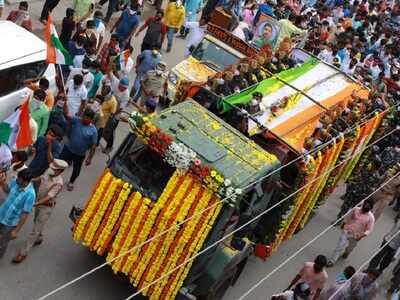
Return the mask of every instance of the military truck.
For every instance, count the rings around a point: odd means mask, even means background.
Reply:
[[[205,34],[201,42],[195,47],[191,51],[190,55],[171,69],[168,75],[168,98],[174,100],[178,85],[183,81],[190,81],[200,83],[206,83],[208,79],[217,73],[224,70],[230,66],[235,64],[247,57],[252,57],[256,55],[258,50],[239,38],[233,35],[227,30],[211,23],[209,23]]]
[[[369,91],[333,67],[301,52],[296,59],[306,58],[297,68],[280,73],[241,93],[225,98],[206,98],[217,101],[211,105],[189,99],[151,116],[143,116],[134,111],[129,117],[130,132],[99,179],[81,214],[74,224],[73,238],[106,258],[114,272],[124,274],[148,299],[221,299],[228,287],[236,282],[252,253],[265,258],[284,241],[305,226],[315,208],[325,200],[339,180],[348,177],[359,157],[379,125],[383,115],[382,108],[369,101]],[[267,213],[214,247],[197,256],[199,252],[268,209]],[[252,114],[248,108],[254,91],[262,91],[264,108]],[[357,110],[361,110],[358,118],[349,118]],[[215,115],[208,107],[215,107]]]
[[[273,194],[272,183],[277,176],[265,176],[280,166],[279,160],[196,102],[189,100],[147,118],[133,112],[130,118],[131,132],[125,139],[95,186],[80,217],[75,222],[73,234],[74,240],[82,243],[109,261],[171,227],[171,231],[111,263],[112,270],[127,276],[134,286],[141,289],[233,230],[237,224],[266,209]],[[248,234],[240,232],[184,266],[163,280],[145,290],[143,294],[151,299],[221,299],[228,287],[236,281],[253,251],[253,244]],[[257,226],[255,221],[245,232],[250,232]],[[193,218],[181,226],[175,227],[179,222]],[[208,207],[212,208],[203,212]]]
[[[260,250],[264,256],[268,255],[284,241],[291,238],[293,234],[304,227],[315,209],[319,207],[334,189],[338,182],[349,177],[361,155],[379,126],[386,111],[387,104],[377,97],[372,96],[368,89],[333,66],[320,60],[301,49],[293,49],[290,55],[298,66],[276,74],[271,74],[269,78],[239,93],[223,98],[199,86],[191,86],[187,95],[229,123],[268,152],[276,155],[284,167],[280,171],[280,192],[271,200],[270,205],[277,203],[297,190],[302,190],[264,216],[252,233],[252,241],[257,242]],[[263,96],[257,100],[252,96],[256,93]],[[261,244],[269,248],[261,250]]]

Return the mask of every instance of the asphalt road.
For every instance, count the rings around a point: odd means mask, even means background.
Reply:
[[[10,243],[8,251],[3,260],[0,261],[0,300],[24,300],[37,299],[57,287],[71,280],[103,262],[102,258],[88,251],[85,247],[75,244],[71,237],[71,224],[68,215],[72,205],[83,205],[100,173],[106,165],[107,157],[98,150],[91,166],[84,167],[73,192],[64,191],[59,197],[54,213],[46,228],[44,243],[32,250],[26,261],[19,265],[12,265],[11,260],[16,253],[32,226],[31,220],[25,225],[18,238]],[[270,299],[270,295],[285,289],[301,266],[303,262],[311,260],[318,254],[331,254],[339,235],[339,230],[335,228],[331,230],[302,251],[279,270],[274,269],[282,263],[328,226],[338,212],[340,203],[338,196],[343,189],[339,189],[316,214],[303,231],[299,233],[291,240],[285,243],[266,262],[254,257],[250,259],[242,275],[237,282],[235,286],[228,290],[223,300],[236,300],[253,285],[272,271],[277,271],[245,299],[253,300]],[[106,267],[47,299],[67,300],[74,299],[97,300],[123,300],[135,291],[130,285],[113,274],[110,268]],[[336,267],[329,269],[330,280],[334,279],[336,273],[342,270],[346,265],[350,264],[357,268],[370,257],[375,250],[379,246],[384,233],[391,227],[394,214],[389,208],[378,222],[372,235],[361,242],[351,255],[346,261],[339,261]],[[164,55],[164,59],[170,67],[182,60],[185,42],[177,38],[172,52]],[[381,292],[379,299],[383,299],[390,271],[387,271],[380,280]],[[129,130],[123,125],[118,128],[116,146],[120,143]],[[132,42],[135,49],[140,48],[141,36]],[[64,10],[63,3],[56,10]],[[70,170],[64,176],[68,178]],[[145,15],[150,14],[147,8]]]

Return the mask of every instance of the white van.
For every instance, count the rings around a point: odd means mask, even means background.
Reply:
[[[19,26],[9,21],[0,21],[0,121],[2,121],[10,115],[30,94],[30,90],[24,86],[24,80],[44,76],[50,81],[50,90],[56,91],[55,77],[56,73],[54,64],[46,65],[46,43],[30,32]]]

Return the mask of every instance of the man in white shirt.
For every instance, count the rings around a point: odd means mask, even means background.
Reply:
[[[71,116],[76,116],[80,115],[83,111],[86,104],[87,98],[87,90],[83,82],[83,77],[80,73],[74,76],[72,80],[68,81],[66,86],[67,102],[68,110]]]
[[[185,52],[185,56],[189,56],[191,52],[190,49],[196,47],[202,40],[204,36],[204,33],[207,27],[207,24],[205,19],[200,19],[200,21],[188,22],[185,23],[185,28],[189,29],[189,33],[188,35],[186,48]]]
[[[115,132],[120,120],[126,121],[126,118],[122,117],[119,113],[127,107],[129,103],[129,81],[128,77],[123,77],[120,79],[115,76],[112,72],[109,72],[104,78],[102,82],[103,85],[107,83],[111,86],[112,93],[115,97],[118,103],[118,108],[115,119],[113,124],[112,131]],[[103,153],[110,153],[112,149],[114,141],[114,135],[113,133],[109,139],[108,139],[106,148],[103,151]]]
[[[74,77],[74,76],[78,74],[82,75],[83,79],[83,83],[86,88],[87,91],[90,91],[93,86],[94,81],[94,77],[92,73],[90,72],[91,62],[88,58],[84,58],[82,62],[82,67],[80,68],[74,67],[70,67],[70,73],[68,77],[67,82],[71,81]]]

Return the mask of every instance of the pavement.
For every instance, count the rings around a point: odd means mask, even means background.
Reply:
[[[36,299],[104,262],[104,260],[84,247],[75,243],[71,237],[71,222],[67,217],[73,205],[83,206],[99,175],[106,166],[107,157],[98,150],[90,167],[84,167],[73,192],[63,191],[59,198],[54,212],[46,228],[43,244],[33,249],[25,262],[19,265],[12,265],[11,260],[21,246],[32,226],[31,217],[16,240],[11,242],[4,259],[0,261],[0,300],[25,300]],[[313,260],[317,254],[331,255],[339,235],[339,229],[333,228],[292,258],[293,254],[300,249],[327,227],[335,218],[341,203],[339,197],[343,192],[343,186],[340,186],[302,231],[286,242],[269,258],[265,262],[255,257],[251,257],[241,276],[233,287],[227,291],[224,300],[236,300],[256,283],[269,274],[270,277],[244,299],[253,300],[267,300],[273,294],[285,289],[301,267],[304,262]],[[55,300],[69,300],[73,299],[92,300],[123,300],[134,292],[131,285],[113,274],[109,267],[105,267],[49,298]],[[395,214],[388,208],[377,223],[373,233],[362,241],[346,261],[340,260],[335,267],[328,270],[330,281],[334,280],[336,274],[343,270],[345,266],[351,264],[357,269],[366,261],[379,246],[383,236],[390,228]],[[183,59],[185,44],[184,40],[176,39],[173,51],[164,55],[164,59],[171,67]],[[30,10],[34,23],[35,34],[42,35],[43,25],[38,21],[43,1],[30,2]],[[52,14],[56,24],[60,22],[67,7],[71,6],[71,1],[63,0]],[[390,275],[389,269],[378,279],[381,287],[378,300],[385,299],[384,295]],[[127,126],[123,124],[118,128],[115,146],[119,145],[128,132]],[[142,40],[141,36],[133,40],[136,55]],[[143,16],[152,14],[152,8],[146,7]],[[14,6],[6,6],[3,19],[7,14]],[[68,178],[71,170],[67,170],[64,177]],[[290,258],[281,268],[279,266]]]

